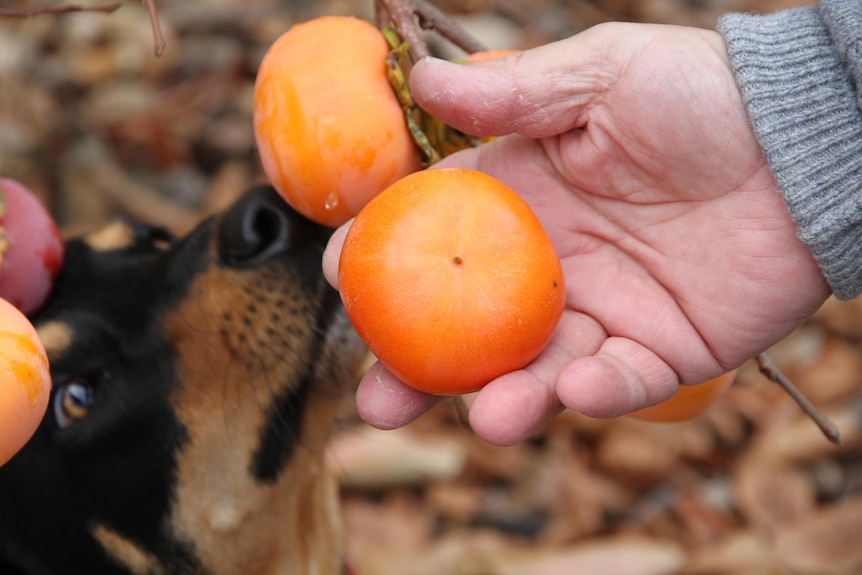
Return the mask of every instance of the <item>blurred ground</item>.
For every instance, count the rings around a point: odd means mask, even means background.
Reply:
[[[511,448],[495,448],[474,439],[460,424],[449,402],[402,431],[381,433],[364,427],[348,406],[333,443],[332,462],[342,477],[349,558],[358,575],[554,575],[568,573],[608,575],[862,574],[862,302],[831,302],[810,322],[772,350],[772,357],[805,393],[840,425],[845,446],[833,448],[782,392],[747,365],[726,397],[703,417],[683,424],[648,424],[624,418],[602,422],[566,412],[530,441]],[[330,12],[371,16],[370,1],[175,0],[156,2],[169,48],[155,59],[149,20],[138,2],[127,2],[112,15],[85,13],[22,19],[0,18],[0,173],[28,183],[52,210],[67,235],[89,229],[121,214],[156,222],[182,233],[206,214],[225,205],[262,176],[254,152],[250,117],[254,71],[268,44],[294,22]],[[730,10],[768,11],[801,3],[790,0],[444,0],[438,3],[490,47],[527,47],[563,37],[601,21],[613,19],[714,26],[717,15]],[[27,8],[46,4],[5,1],[3,7]]]

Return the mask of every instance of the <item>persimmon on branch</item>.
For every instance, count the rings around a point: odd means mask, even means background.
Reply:
[[[122,6],[120,2],[95,6],[84,6],[77,4],[63,4],[43,7],[23,8],[0,8],[0,18],[26,18],[44,15],[58,15],[76,12],[98,12],[108,14],[112,13]],[[167,46],[162,33],[154,0],[141,0],[142,4],[147,8],[152,27],[154,40],[154,54],[159,57]]]

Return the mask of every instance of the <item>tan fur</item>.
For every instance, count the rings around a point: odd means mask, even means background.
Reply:
[[[325,442],[347,385],[352,384],[364,350],[354,335],[347,338],[350,326],[343,318],[327,342],[306,407],[301,432],[286,470],[272,483],[257,482],[249,471],[269,406],[285,385],[295,384],[308,360],[317,305],[297,288],[285,285],[282,277],[258,271],[232,271],[214,267],[197,277],[187,301],[167,319],[166,331],[177,346],[179,376],[182,386],[171,399],[178,417],[190,435],[177,460],[178,483],[170,526],[177,539],[190,542],[205,568],[214,575],[341,575],[342,562],[335,487],[324,466]]]
[[[156,558],[152,556],[135,544],[104,525],[98,524],[93,526],[93,535],[98,540],[108,553],[112,555],[117,562],[136,575],[160,575],[166,572]]]
[[[65,323],[57,321],[51,321],[40,325],[37,329],[38,336],[46,351],[49,361],[61,355],[68,347],[71,344],[73,335],[71,326]]]
[[[127,223],[118,220],[84,236],[84,242],[94,250],[99,251],[110,251],[126,247],[132,243],[134,239],[134,231]]]

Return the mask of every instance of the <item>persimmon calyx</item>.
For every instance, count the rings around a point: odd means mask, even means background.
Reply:
[[[420,108],[413,97],[408,80],[413,63],[410,53],[410,45],[403,40],[393,24],[387,24],[380,31],[391,49],[386,58],[386,76],[404,113],[404,118],[411,136],[422,157],[422,167],[425,168],[460,150],[477,146],[482,143],[481,139],[470,136],[437,119]]]

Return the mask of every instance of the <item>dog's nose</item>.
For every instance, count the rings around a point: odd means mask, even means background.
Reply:
[[[253,265],[264,261],[291,248],[291,244],[303,222],[299,216],[269,187],[258,187],[249,191],[226,212],[220,223],[218,231],[218,245],[220,258],[226,263],[234,265]]]

